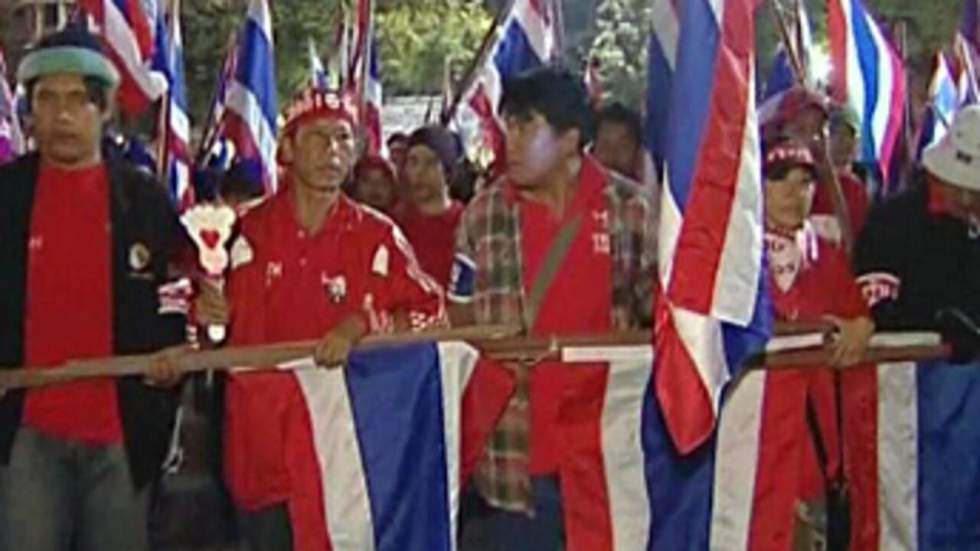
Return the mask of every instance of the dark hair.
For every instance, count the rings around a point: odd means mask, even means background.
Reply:
[[[82,76],[87,96],[89,101],[98,107],[100,111],[105,111],[109,105],[110,87],[99,78],[91,76]],[[27,109],[29,113],[33,111],[33,96],[34,90],[39,79],[34,79],[27,82],[25,87],[26,91],[25,100]]]
[[[579,146],[583,147],[592,140],[594,125],[593,115],[587,90],[581,78],[568,70],[557,66],[545,66],[524,72],[506,81],[498,110],[505,116],[529,117],[538,112],[556,132],[561,133],[574,129],[580,132]]]
[[[390,146],[394,142],[399,141],[403,141],[407,142],[409,138],[408,134],[401,132],[395,132],[388,137],[385,143]]]
[[[43,36],[31,50],[34,51],[52,48],[67,47],[83,48],[102,54],[103,50],[97,37],[91,33],[81,24],[71,24],[58,31]],[[98,78],[91,76],[82,76],[89,100],[93,103],[103,112],[109,104],[110,86]],[[33,79],[25,83],[26,97],[26,105],[29,113],[33,110],[33,93],[38,79]]]
[[[614,102],[603,107],[598,111],[596,119],[596,132],[605,123],[624,125],[628,130],[637,145],[642,145],[643,141],[643,126],[641,118],[638,112],[627,107],[622,102]]]
[[[443,126],[435,125],[429,125],[418,129],[409,136],[407,144],[409,150],[418,145],[423,145],[435,153],[442,165],[448,181],[450,175],[462,156],[462,145],[458,136]]]

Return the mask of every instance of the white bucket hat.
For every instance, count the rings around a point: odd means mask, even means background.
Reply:
[[[923,166],[931,173],[951,185],[975,191],[980,191],[980,105],[970,105],[957,112],[949,131],[941,141],[927,149],[923,155]]]

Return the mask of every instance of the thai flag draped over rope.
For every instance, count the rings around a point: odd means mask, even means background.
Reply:
[[[458,510],[462,485],[484,449],[485,442],[514,389],[509,370],[481,358],[478,352],[466,343],[419,343],[353,353],[345,369],[327,370],[315,368],[311,359],[290,365],[310,420],[289,437],[309,443],[309,451],[290,457],[292,483],[306,490],[289,507],[296,549],[372,550],[385,551],[450,551],[456,549]],[[270,446],[269,454],[282,453],[281,447]]]
[[[182,211],[194,204],[194,193],[190,173],[191,160],[190,147],[190,122],[187,113],[187,104],[182,45],[182,32],[180,22],[180,4],[179,0],[172,4],[169,19],[169,25],[164,22],[164,17],[161,9],[156,20],[154,68],[166,75],[169,86],[162,108],[158,132],[162,143],[162,157],[160,161],[171,198],[178,211]]]
[[[7,80],[7,70],[6,61],[1,47],[0,50],[0,165],[8,161],[24,152],[24,141],[20,125],[16,101]]]
[[[119,70],[122,79],[118,94],[120,108],[126,113],[137,114],[142,112],[153,102],[159,99],[167,91],[167,82],[164,75],[151,69],[151,57],[153,53],[154,39],[148,16],[144,11],[141,0],[79,0],[79,7],[94,18],[99,28],[99,33],[107,48],[107,53]]]
[[[504,149],[502,123],[497,112],[505,81],[521,72],[549,62],[556,54],[556,45],[553,15],[548,0],[515,0],[510,11],[501,21],[481,66],[477,67],[470,83],[461,93],[453,123],[461,130],[468,150],[484,145],[502,158]]]
[[[905,76],[902,62],[860,0],[829,0],[828,5],[828,29],[832,64],[835,69],[832,75],[831,89],[834,100],[851,105],[862,121],[859,161],[876,163],[880,166],[884,181],[889,181],[889,169],[894,151],[902,130],[905,100]]]
[[[271,14],[267,0],[250,0],[245,22],[239,36],[234,75],[227,84],[222,119],[222,134],[233,142],[239,159],[252,159],[259,163],[263,170],[263,180],[268,194],[276,190],[276,136],[277,102]]]
[[[657,303],[655,334],[657,354],[655,368],[656,394],[673,441],[680,453],[689,453],[710,436],[715,424],[722,390],[750,351],[761,349],[769,333],[771,316],[764,287],[762,198],[759,141],[755,99],[753,0],[687,0],[680,5],[678,25],[656,23],[662,28],[678,30],[676,43],[670,44],[665,33],[651,51],[651,71],[670,67],[671,56],[675,56],[663,142],[666,176],[662,192],[660,246],[660,299]],[[653,87],[648,94],[664,93]]]

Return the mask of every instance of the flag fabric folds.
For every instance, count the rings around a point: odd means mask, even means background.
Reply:
[[[182,33],[180,21],[180,2],[176,1],[171,6],[168,25],[164,20],[162,9],[157,15],[153,67],[167,77],[168,87],[159,122],[158,135],[161,142],[163,155],[160,163],[170,196],[176,208],[181,212],[194,203],[194,191],[191,180],[190,123],[187,111],[187,99],[184,72]]]
[[[461,92],[457,109],[452,123],[461,131],[466,148],[470,151],[484,147],[494,152],[498,158],[504,158],[503,126],[497,112],[505,81],[523,71],[537,67],[550,61],[556,54],[556,48],[553,15],[548,0],[515,0],[509,13],[501,20],[481,66],[477,67],[467,87]]]
[[[151,68],[154,38],[151,23],[155,14],[145,14],[141,0],[79,0],[79,6],[94,19],[99,28],[99,33],[107,48],[107,53],[119,70],[122,78],[118,94],[119,107],[126,113],[139,114],[166,92],[167,84],[165,76]]]
[[[860,0],[829,0],[828,5],[828,30],[832,64],[835,68],[831,81],[832,95],[834,99],[853,108],[861,120],[859,161],[876,164],[880,167],[884,182],[889,180],[889,169],[902,129],[905,100],[905,77],[902,61]]]
[[[303,496],[317,500],[316,506],[291,509],[296,549],[434,551],[455,549],[457,516],[462,481],[475,464],[487,438],[513,389],[512,377],[507,369],[482,359],[475,349],[464,343],[421,343],[354,353],[345,369],[327,370],[316,368],[309,359],[284,367],[292,369],[309,415],[309,424],[296,430],[308,431],[311,458],[292,458],[300,477],[294,486],[308,489]]]
[[[262,168],[263,178],[267,193],[276,191],[276,124],[278,111],[275,73],[271,14],[267,0],[250,0],[244,25],[238,37],[234,74],[227,84],[221,127],[223,135],[234,143],[238,158],[256,160]]]
[[[662,188],[659,281],[662,292],[657,304],[655,325],[656,361],[655,371],[656,393],[667,426],[680,453],[689,453],[709,438],[714,428],[723,387],[740,368],[745,355],[764,346],[771,323],[763,267],[763,233],[760,152],[754,83],[754,2],[750,0],[690,0],[681,4],[664,138],[665,180]],[[657,64],[657,48],[670,65],[669,41],[659,41],[651,51],[651,65]],[[657,35],[669,37],[669,31]]]
[[[7,67],[2,48],[0,48],[0,165],[8,161],[24,152],[24,140],[20,125],[15,96],[12,92],[7,80]]]

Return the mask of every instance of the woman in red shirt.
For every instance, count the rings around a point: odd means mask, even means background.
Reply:
[[[750,535],[752,549],[787,550],[802,542],[826,537],[826,490],[829,481],[837,478],[842,467],[838,429],[837,382],[834,370],[811,368],[773,371],[766,374],[760,434],[758,471],[753,501],[753,520]],[[851,272],[844,252],[816,234],[808,220],[815,189],[816,167],[810,150],[802,143],[787,140],[776,143],[767,150],[764,163],[765,195],[766,252],[769,269],[769,289],[776,319],[783,321],[828,321],[835,327],[826,343],[829,355],[828,367],[841,367],[859,362],[875,328]]]

